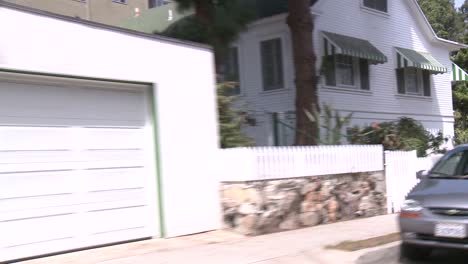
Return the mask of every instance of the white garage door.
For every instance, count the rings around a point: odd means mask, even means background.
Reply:
[[[81,82],[53,79],[46,83],[31,82],[27,83],[14,83],[0,79],[0,261],[16,259],[67,250],[154,236],[156,212],[154,204],[156,197],[154,193],[153,143],[146,88],[115,84],[115,90],[112,83],[94,82]]]

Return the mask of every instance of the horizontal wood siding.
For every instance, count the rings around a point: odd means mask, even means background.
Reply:
[[[445,134],[453,135],[453,113],[451,89],[451,65],[448,49],[430,42],[424,34],[405,0],[399,0],[389,1],[388,15],[377,14],[361,7],[360,1],[327,0],[319,2],[313,9],[319,13],[315,20],[314,43],[317,56],[317,69],[319,69],[324,51],[323,39],[320,32],[325,31],[346,35],[368,40],[388,57],[388,63],[370,66],[370,92],[364,92],[335,89],[329,89],[320,84],[319,94],[321,102],[330,104],[336,109],[355,112],[353,124],[358,125],[366,125],[376,121],[383,121],[394,120],[402,115],[412,117],[422,122],[429,130],[443,129]],[[243,33],[237,43],[240,49],[242,96],[240,100],[244,108],[259,114],[266,112],[280,112],[294,110],[294,71],[291,52],[291,44],[288,27],[285,23],[286,15],[281,15],[254,23],[247,32]],[[418,98],[398,95],[395,71],[397,65],[395,47],[402,47],[430,53],[450,71],[445,74],[431,75],[431,98]],[[259,42],[264,39],[279,36],[283,38],[283,48],[285,79],[286,89],[282,91],[262,92],[262,79],[259,52]],[[248,129],[250,135],[254,137],[260,145],[267,143],[265,139],[267,128],[261,121],[256,127]]]

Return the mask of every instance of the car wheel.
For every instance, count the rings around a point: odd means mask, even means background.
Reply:
[[[427,259],[430,255],[432,251],[432,248],[422,247],[406,244],[402,243],[404,244],[401,244],[400,253],[400,257],[404,259],[416,260],[420,260]]]

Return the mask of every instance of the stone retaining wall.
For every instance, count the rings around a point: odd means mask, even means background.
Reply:
[[[295,229],[340,221],[386,214],[386,200],[384,171],[380,172],[347,174],[305,177],[299,178],[241,182],[222,182],[221,191],[224,228],[234,230],[245,235],[257,235]]]

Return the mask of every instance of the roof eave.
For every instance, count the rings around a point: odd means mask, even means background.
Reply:
[[[436,41],[442,44],[448,48],[452,51],[454,51],[465,48],[468,48],[468,45],[461,43],[441,38],[437,36],[435,36],[434,39],[434,41]]]
[[[429,21],[425,15],[423,11],[417,2],[417,0],[407,0],[407,2],[411,4],[411,9],[416,11],[417,15],[418,13],[418,18],[424,28],[423,29],[423,30],[427,35],[430,39],[432,41],[443,45],[449,49],[451,51],[455,51],[464,48],[468,48],[468,45],[467,45],[453,41],[452,41],[438,37],[436,33],[433,29]]]
[[[67,16],[45,11],[13,3],[7,2],[0,0],[0,8],[6,8],[35,15],[46,17],[68,22],[79,24],[93,28],[110,31],[123,34],[134,37],[140,37],[159,41],[168,43],[177,44],[189,47],[197,48],[213,52],[213,47],[208,45],[195,42],[177,39],[157,34],[150,34],[137,31],[96,22]]]

